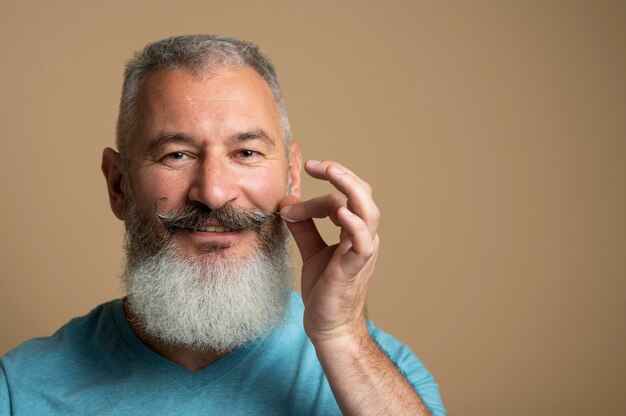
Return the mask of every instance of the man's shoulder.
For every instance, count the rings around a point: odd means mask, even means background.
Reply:
[[[109,397],[101,394],[103,390],[90,387],[100,385],[103,380],[112,380],[121,367],[128,363],[123,359],[130,355],[120,328],[123,318],[123,305],[121,300],[115,300],[98,306],[86,315],[72,319],[50,336],[28,340],[7,353],[0,360],[0,415],[8,408],[11,414],[83,414],[86,403],[95,408],[94,413],[101,413],[111,408]]]
[[[41,367],[51,365],[60,360],[66,360],[71,356],[88,352],[101,333],[109,331],[113,323],[111,310],[113,306],[122,300],[115,300],[99,305],[86,314],[72,319],[49,336],[33,338],[22,343],[6,353],[2,358],[2,363],[6,371],[14,374],[23,372],[34,373]]]

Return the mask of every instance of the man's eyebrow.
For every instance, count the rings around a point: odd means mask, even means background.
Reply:
[[[194,142],[193,138],[191,136],[181,133],[174,133],[172,134],[162,134],[150,142],[148,150],[151,153],[156,151],[164,146],[172,143],[187,144]],[[259,140],[264,142],[273,148],[275,147],[275,140],[262,129],[258,129],[244,132],[237,133],[230,137],[230,141],[239,143],[248,141]]]
[[[162,147],[168,144],[173,143],[188,143],[192,142],[192,138],[187,135],[179,133],[169,134],[162,135],[151,141],[149,148],[149,152],[153,152]]]
[[[260,140],[266,143],[272,147],[275,147],[275,140],[262,129],[259,129],[236,134],[231,137],[231,141],[236,142],[244,142],[254,140]]]

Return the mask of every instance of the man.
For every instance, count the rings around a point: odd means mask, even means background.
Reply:
[[[112,210],[126,224],[126,264],[122,275],[128,297],[99,306],[86,316],[71,321],[50,338],[31,340],[4,356],[0,387],[0,413],[5,414],[295,414],[408,415],[445,414],[434,379],[407,348],[375,327],[365,319],[365,301],[378,249],[377,227],[379,215],[369,185],[340,163],[309,161],[303,167],[310,176],[330,182],[339,192],[300,202],[301,156],[298,143],[292,139],[275,71],[255,45],[220,36],[180,36],[150,44],[127,65],[118,121],[117,138],[118,152],[105,148],[102,163]],[[302,257],[302,298],[291,292],[292,282],[287,235],[293,235]],[[339,243],[327,247],[311,219],[329,217],[341,230]]]

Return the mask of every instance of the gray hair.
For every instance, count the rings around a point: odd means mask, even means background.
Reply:
[[[136,108],[136,97],[142,81],[150,74],[158,70],[184,68],[189,69],[198,74],[205,74],[221,67],[251,67],[267,82],[273,94],[279,116],[279,120],[286,146],[291,140],[291,132],[276,70],[268,59],[254,43],[242,41],[232,37],[215,35],[190,35],[188,36],[175,36],[149,44],[129,61],[126,67],[116,131],[116,141],[123,165],[126,165],[130,141],[137,123]]]

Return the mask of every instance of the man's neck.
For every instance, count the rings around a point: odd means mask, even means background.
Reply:
[[[124,310],[127,319],[133,331],[144,344],[157,353],[167,359],[191,371],[197,371],[213,363],[228,354],[228,352],[218,353],[212,350],[200,351],[190,348],[178,345],[168,344],[149,335],[142,330],[135,315],[125,299],[124,302]]]

